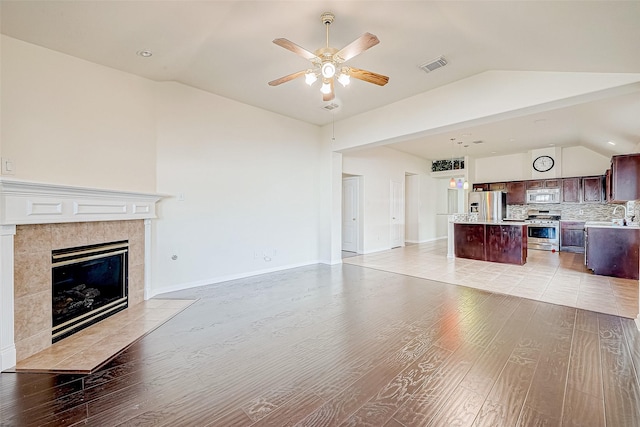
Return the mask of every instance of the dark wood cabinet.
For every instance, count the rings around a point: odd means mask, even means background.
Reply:
[[[456,257],[496,262],[522,265],[526,262],[527,254],[527,238],[526,225],[480,224],[464,223],[466,224],[454,224],[454,241]]]
[[[507,187],[507,184],[504,182],[500,183],[490,183],[489,186],[489,191],[506,191]]]
[[[527,255],[527,239],[526,226],[500,225],[486,225],[486,261],[523,265],[526,261]]]
[[[605,202],[610,202],[613,200],[612,191],[612,184],[611,169],[608,169],[605,174],[605,185],[604,189],[605,193]]]
[[[580,185],[581,179],[576,177],[577,178],[564,178],[562,181],[562,202],[571,203],[580,203]]]
[[[506,193],[507,191],[506,199],[506,203],[511,205],[516,204],[526,204],[526,186],[525,181],[514,181],[512,182],[506,182]]]
[[[487,183],[482,183],[478,184],[473,184],[473,188],[472,186],[473,191],[489,191],[489,184]]]
[[[625,155],[613,156],[611,162],[611,202],[625,202],[640,199],[640,154]]]
[[[532,180],[526,181],[526,188],[529,189],[553,188],[559,188],[561,180],[559,179],[549,179],[547,180]]]
[[[560,221],[560,251],[580,253],[584,253],[584,232],[585,222],[573,221]]]
[[[484,224],[454,224],[454,237],[455,255],[456,257],[472,259],[484,260],[485,255],[484,252],[485,230]]]
[[[588,227],[586,235],[586,262],[587,268],[593,270],[594,274],[633,279],[637,280],[639,277],[639,257],[640,229],[603,227]]]
[[[593,177],[582,177],[582,202],[587,203],[600,203],[604,201],[603,176],[597,176]]]

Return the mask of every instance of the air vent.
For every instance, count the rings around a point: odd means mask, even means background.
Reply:
[[[444,56],[441,56],[437,58],[421,65],[418,67],[428,73],[437,69],[443,67],[448,63]]]
[[[330,103],[325,105],[321,107],[327,111],[331,111],[339,108],[340,106],[339,104],[335,103]]]

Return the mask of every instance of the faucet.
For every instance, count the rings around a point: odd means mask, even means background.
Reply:
[[[623,225],[627,226],[627,221],[626,219],[627,215],[627,211],[626,206],[622,205],[617,205],[614,209],[612,213],[612,215],[615,215],[616,212],[619,207],[623,208],[624,212],[623,221]]]

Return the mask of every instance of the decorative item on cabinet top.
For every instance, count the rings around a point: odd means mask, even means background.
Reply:
[[[432,161],[432,172],[436,172],[456,170],[464,170],[465,167],[464,158],[459,158],[457,159],[436,160]]]

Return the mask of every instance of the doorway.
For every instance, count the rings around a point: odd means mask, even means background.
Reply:
[[[342,251],[354,253],[359,253],[360,207],[359,199],[360,197],[360,178],[356,176],[343,177],[342,186]]]

